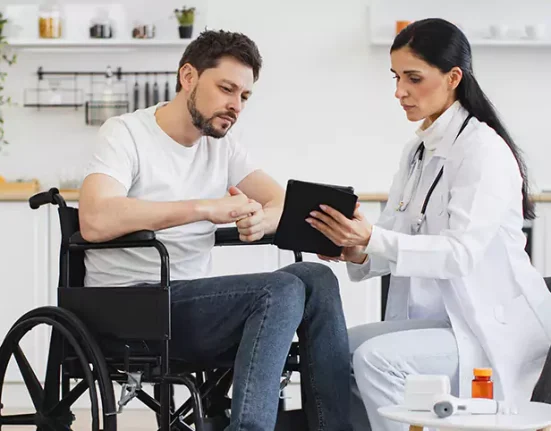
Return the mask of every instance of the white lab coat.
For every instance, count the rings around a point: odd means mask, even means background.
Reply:
[[[411,203],[420,209],[427,193],[442,166],[444,172],[428,203],[425,221],[419,233],[411,234],[412,217],[406,212],[397,211],[403,188],[407,180],[412,156],[419,144],[419,138],[405,148],[399,169],[394,178],[386,207],[373,229],[371,242],[367,249],[369,260],[363,265],[347,264],[349,276],[354,281],[387,274],[392,275],[385,320],[408,319],[409,288],[429,283],[438,286],[457,341],[459,354],[459,396],[470,397],[473,368],[489,366],[494,370],[494,397],[515,402],[529,400],[551,342],[551,296],[542,277],[532,265],[524,249],[526,239],[523,233],[521,178],[517,163],[505,142],[487,125],[473,117],[454,144],[455,137],[468,113],[461,105],[450,121],[442,139],[423,172],[419,185],[419,192]]]

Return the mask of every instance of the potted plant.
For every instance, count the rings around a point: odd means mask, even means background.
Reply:
[[[195,7],[188,7],[183,6],[182,9],[175,9],[174,11],[175,15],[178,20],[179,24],[179,32],[180,38],[191,38],[193,30],[193,26],[195,17]]]
[[[1,11],[0,13],[0,36],[2,36],[3,29],[4,25],[9,21],[7,19],[3,17],[3,13]]]
[[[16,61],[16,55],[10,55],[9,50],[9,46],[6,38],[3,34],[3,30],[5,25],[8,21],[0,11],[0,67],[2,62],[6,62],[9,67]],[[9,143],[4,139],[4,119],[2,115],[1,108],[2,106],[11,104],[11,97],[6,97],[1,93],[4,89],[4,84],[7,74],[5,71],[0,71],[0,151],[2,146]]]

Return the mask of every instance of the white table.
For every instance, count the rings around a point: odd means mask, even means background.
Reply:
[[[512,415],[506,415],[502,414],[494,415],[479,415],[457,414],[451,416],[447,418],[439,418],[432,412],[421,412],[411,411],[399,406],[392,406],[382,407],[378,409],[379,414],[385,418],[410,425],[410,431],[422,430],[424,426],[449,431],[454,430],[489,431],[487,430],[500,431],[534,431],[544,429],[551,426],[551,405],[549,404],[531,402],[518,408],[518,414]]]

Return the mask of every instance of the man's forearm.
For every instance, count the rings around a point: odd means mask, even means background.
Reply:
[[[138,230],[151,230],[155,231],[208,219],[208,202],[203,200],[195,200],[164,202],[156,202],[118,196],[103,198],[90,205],[82,204],[79,213],[81,233],[84,239],[94,242],[107,241]]]

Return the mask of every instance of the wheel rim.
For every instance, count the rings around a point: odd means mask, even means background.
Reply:
[[[94,376],[87,357],[74,334],[60,322],[53,318],[45,316],[33,316],[19,321],[12,327],[0,349],[0,406],[2,402],[2,392],[6,371],[11,358],[15,360],[36,411],[32,413],[4,416],[0,416],[0,426],[5,425],[37,425],[37,431],[69,431],[74,418],[70,408],[79,397],[88,389],[90,398],[92,422],[91,431],[100,431],[98,400]],[[51,327],[51,333],[50,350],[46,367],[46,374],[43,387],[20,346],[21,341],[28,332],[41,325],[47,325]],[[83,380],[62,397],[60,392],[62,361],[64,356],[63,348],[70,347],[83,373]]]

